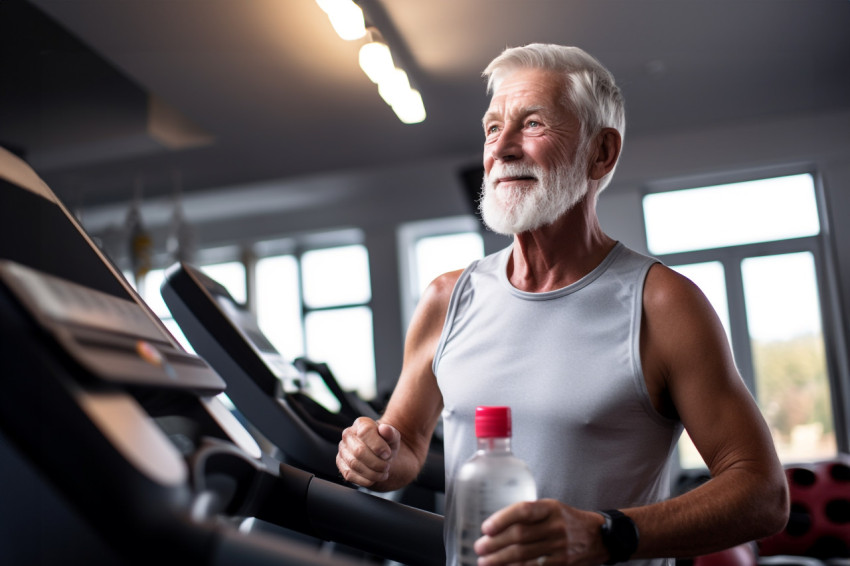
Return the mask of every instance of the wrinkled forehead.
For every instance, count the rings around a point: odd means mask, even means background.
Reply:
[[[508,117],[518,112],[526,112],[530,109],[537,111],[558,112],[566,110],[565,102],[566,82],[562,74],[551,71],[539,69],[519,69],[502,77],[495,86],[485,118],[496,116]]]

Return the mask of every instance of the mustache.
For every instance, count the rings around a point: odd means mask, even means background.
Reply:
[[[501,178],[509,177],[513,178],[528,177],[539,179],[543,176],[542,168],[534,165],[517,163],[497,163],[491,168],[489,172],[485,172],[484,180],[491,182]]]

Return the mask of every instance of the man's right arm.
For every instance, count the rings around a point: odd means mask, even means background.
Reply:
[[[415,311],[406,337],[403,366],[399,380],[383,415],[378,422],[362,417],[344,431],[336,461],[342,476],[348,481],[378,491],[391,491],[400,488],[414,480],[425,462],[433,433],[443,407],[442,396],[432,369],[432,364],[445,321],[450,297],[461,270],[442,275],[433,281],[425,291]]]

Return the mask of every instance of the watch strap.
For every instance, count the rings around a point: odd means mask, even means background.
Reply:
[[[639,532],[633,520],[619,510],[614,510],[597,511],[605,520],[601,528],[601,534],[602,542],[609,554],[609,560],[603,564],[611,565],[627,561],[637,549],[639,538]]]

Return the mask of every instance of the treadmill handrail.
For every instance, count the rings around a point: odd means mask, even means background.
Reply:
[[[214,505],[205,509],[212,514],[224,513],[252,517],[311,536],[340,543],[411,566],[442,566],[445,562],[443,535],[444,518],[440,515],[321,479],[313,474],[287,464],[270,460],[263,464],[227,443],[210,441],[195,454],[192,463],[193,483],[203,492],[210,478],[229,477],[227,499],[218,499]]]
[[[262,496],[253,499],[263,502],[262,508],[255,509],[257,518],[310,535],[348,545],[411,566],[443,566],[445,562],[443,531],[444,519],[441,515],[386,499],[372,494],[324,480],[300,469],[281,463],[278,476],[270,482],[267,474],[264,480],[267,484]],[[303,517],[308,517],[308,525],[303,525]]]

